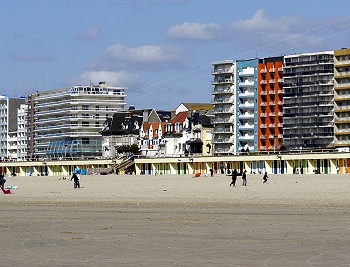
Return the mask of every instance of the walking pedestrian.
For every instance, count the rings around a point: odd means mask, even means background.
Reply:
[[[210,171],[210,176],[213,177],[214,172],[212,168],[208,171]]]
[[[266,183],[268,179],[268,176],[266,171],[263,177],[263,183]]]
[[[238,174],[237,170],[235,169],[234,169],[231,174],[232,175],[228,175],[228,176],[232,176],[232,180],[230,184],[230,186],[235,186],[236,181]]]
[[[242,186],[247,186],[247,179],[246,172],[248,171],[244,170],[242,176]]]
[[[3,190],[6,182],[6,179],[4,178],[4,174],[1,170],[0,177],[0,185]]]
[[[80,188],[80,180],[78,174],[79,173],[74,172],[72,176],[71,180],[74,180],[74,188]]]

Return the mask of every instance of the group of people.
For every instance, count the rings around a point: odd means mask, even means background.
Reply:
[[[232,180],[229,187],[237,185],[236,184],[237,176],[241,175],[242,177],[242,186],[247,186],[247,171],[245,170],[240,174],[238,173],[236,169],[232,170],[231,174],[229,174],[227,175],[232,177]],[[263,183],[266,183],[268,179],[268,176],[266,171],[263,177]]]

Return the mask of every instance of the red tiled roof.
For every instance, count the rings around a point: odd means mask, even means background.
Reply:
[[[175,124],[176,122],[181,123],[182,123],[186,120],[187,116],[187,112],[179,112],[174,118],[169,121],[171,124]]]

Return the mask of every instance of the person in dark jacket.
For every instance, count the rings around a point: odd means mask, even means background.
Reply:
[[[80,188],[80,180],[78,175],[75,171],[72,176],[71,180],[74,180],[74,188]]]
[[[247,186],[247,179],[246,172],[248,171],[244,170],[242,176],[242,186]]]
[[[6,182],[6,179],[4,178],[4,174],[2,171],[0,174],[0,185],[3,190]]]
[[[230,186],[235,186],[236,181],[238,174],[237,170],[235,169],[234,169],[231,174],[232,175],[228,175],[228,176],[232,176],[232,180],[230,184]]]
[[[266,183],[268,179],[268,176],[266,171],[263,177],[263,183]]]

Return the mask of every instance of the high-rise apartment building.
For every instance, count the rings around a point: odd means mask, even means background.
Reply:
[[[76,86],[69,88],[41,92],[28,96],[28,152],[30,158],[41,159],[69,159],[90,158],[102,156],[102,139],[101,132],[103,124],[107,118],[112,117],[114,113],[125,109],[125,88],[111,86],[102,82],[98,85],[82,86]]]
[[[235,71],[235,66],[233,61],[221,61],[219,62],[213,63],[213,67],[212,75],[214,76],[212,81],[213,89],[212,91],[214,108],[213,113],[216,117],[212,120],[213,128],[213,141],[212,139],[213,148],[212,153],[216,155],[235,154],[235,131],[234,126],[235,102],[235,79],[234,75]]]
[[[236,94],[235,111],[235,128],[236,132],[235,149],[236,154],[241,152],[258,151],[258,141],[257,137],[258,131],[258,108],[257,104],[258,98],[258,83],[257,79],[258,65],[258,59],[240,60],[236,60],[236,89],[235,96]]]
[[[333,147],[334,133],[333,121],[334,97],[333,87],[334,77],[334,65],[333,61],[334,51],[325,52],[298,54],[284,56],[283,76],[284,80],[283,88],[284,92],[283,101],[283,136],[284,144],[290,149],[296,149],[320,147]]]
[[[18,122],[17,113],[19,106],[25,102],[25,98],[10,98],[2,94],[0,97],[0,156],[3,160],[5,158],[9,160],[17,160],[17,136]]]
[[[350,147],[350,49],[342,49],[334,51],[334,147]]]
[[[258,77],[258,136],[258,151],[268,151],[279,150],[283,143],[283,57],[273,57],[259,60]]]

